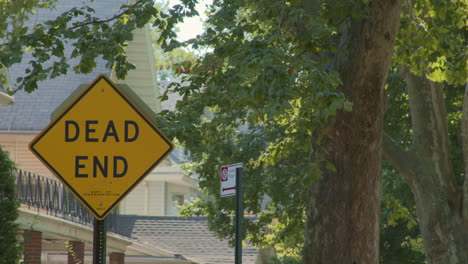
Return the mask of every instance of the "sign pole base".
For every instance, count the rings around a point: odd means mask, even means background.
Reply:
[[[107,224],[106,219],[102,220],[99,220],[95,218],[94,220],[93,229],[93,264],[106,264],[106,251],[107,231]]]
[[[242,229],[243,214],[242,179],[242,172],[243,172],[242,168],[236,168],[236,212],[235,235],[235,264],[242,264]]]

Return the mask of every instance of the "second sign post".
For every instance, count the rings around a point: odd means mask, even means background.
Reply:
[[[242,264],[242,232],[243,212],[242,185],[243,163],[237,163],[235,164],[227,165],[221,167],[220,184],[220,191],[221,197],[233,196],[234,194],[236,197],[236,203],[235,226],[235,264]]]

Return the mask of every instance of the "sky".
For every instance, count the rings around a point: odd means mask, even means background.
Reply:
[[[205,10],[206,12],[206,5],[212,2],[211,0],[200,0],[196,7],[200,15],[199,17],[186,18],[183,23],[179,25],[178,40],[183,41],[193,38],[202,33],[203,29],[203,20],[206,19]],[[179,0],[169,0],[170,6],[177,4],[181,4]]]

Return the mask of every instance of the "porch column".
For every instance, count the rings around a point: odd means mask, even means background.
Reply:
[[[25,263],[32,264],[41,264],[42,242],[42,232],[37,231],[33,230],[24,230],[23,234],[24,244],[24,259]]]
[[[125,264],[125,254],[123,253],[117,252],[114,252],[110,253],[110,259],[109,264]]]

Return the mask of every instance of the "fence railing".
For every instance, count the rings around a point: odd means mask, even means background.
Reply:
[[[64,187],[62,183],[56,180],[41,176],[28,172],[17,170],[17,196],[20,202],[25,205],[30,209],[32,207],[41,211],[46,214],[79,223],[92,226],[94,217],[89,212],[73,195],[68,189]],[[107,222],[108,230],[114,232],[116,231],[118,212],[118,208],[117,208],[111,212],[107,218]]]

